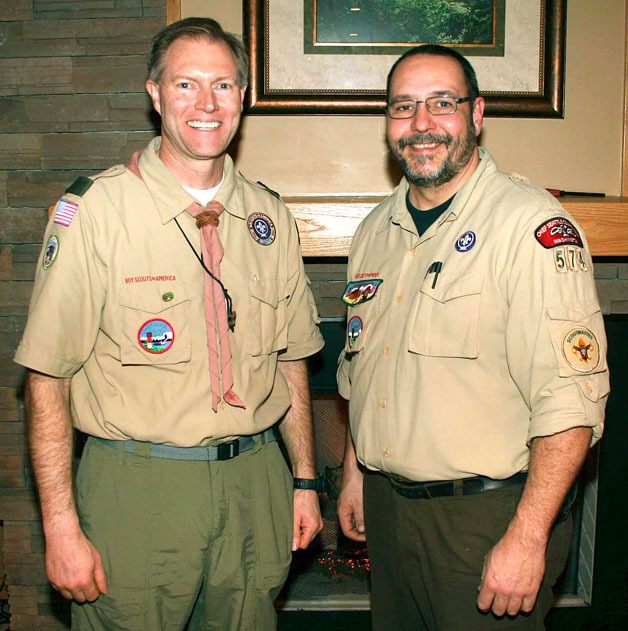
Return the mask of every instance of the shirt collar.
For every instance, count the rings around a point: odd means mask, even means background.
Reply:
[[[480,147],[479,152],[480,160],[478,165],[467,181],[455,194],[454,200],[448,209],[437,221],[437,226],[449,220],[456,220],[462,213],[478,182],[484,173],[493,172],[497,170],[496,164],[487,149]],[[389,209],[389,221],[404,226],[409,214],[406,207],[405,200],[409,187],[408,180],[404,177],[392,193]],[[379,232],[389,228],[387,224],[382,225]]]
[[[161,137],[156,137],[149,144],[139,157],[138,166],[144,182],[156,205],[162,224],[166,223],[184,212],[195,200],[181,185],[175,176],[165,165],[159,157],[158,153],[161,142]],[[225,155],[223,182],[214,199],[221,202],[227,212],[241,218],[245,217],[242,205],[239,201],[236,189],[235,170],[231,156]]]

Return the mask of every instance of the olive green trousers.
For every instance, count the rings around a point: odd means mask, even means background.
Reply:
[[[111,447],[90,438],[86,445],[77,476],[77,498],[81,523],[85,533],[102,556],[108,582],[108,592],[92,603],[72,606],[72,629],[114,631],[242,630],[269,631],[277,628],[273,602],[286,579],[291,559],[293,505],[292,479],[277,443],[260,445],[228,461],[180,461],[156,458]]]

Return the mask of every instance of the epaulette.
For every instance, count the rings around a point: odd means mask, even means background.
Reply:
[[[74,181],[69,187],[65,189],[65,193],[72,194],[80,198],[93,184],[93,180],[84,176],[80,176],[74,180]]]
[[[91,177],[81,176],[77,177],[69,187],[65,189],[65,194],[71,194],[77,197],[82,197],[87,192],[97,179],[118,176],[126,171],[126,167],[123,165],[116,165],[108,169],[99,173],[89,176]]]
[[[270,188],[262,182],[258,180],[257,182],[256,180],[256,184],[260,186],[268,192],[278,199],[281,199],[280,194],[272,189]]]

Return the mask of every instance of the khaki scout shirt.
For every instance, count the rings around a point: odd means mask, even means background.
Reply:
[[[569,215],[549,194],[519,177],[499,172],[488,152],[481,150],[481,163],[442,216],[420,238],[406,207],[407,182],[403,180],[390,198],[375,208],[359,227],[352,244],[348,272],[354,306],[348,306],[348,339],[340,359],[338,376],[340,393],[350,400],[350,422],[359,461],[369,467],[420,481],[455,479],[477,475],[504,478],[528,468],[529,441],[577,426],[592,426],[594,441],[602,434],[605,403],[609,391],[605,332],[595,289],[591,257]]]
[[[288,386],[277,368],[277,360],[297,360],[313,354],[322,347],[315,306],[303,268],[294,218],[280,200],[236,173],[231,158],[226,157],[223,183],[215,198],[225,206],[218,230],[225,253],[221,265],[221,279],[232,297],[238,320],[230,338],[235,391],[246,404],[246,410],[221,403],[217,413],[212,412],[204,304],[204,271],[178,227],[176,220],[200,254],[200,233],[185,209],[194,201],[156,155],[161,139],[155,138],[139,159],[142,180],[120,165],[96,176],[93,185],[80,197],[66,193],[61,204],[61,218],[78,205],[68,227],[51,218],[39,263],[26,331],[14,359],[23,366],[57,377],[71,377],[72,414],[76,427],[95,436],[191,446],[262,431],[282,417],[290,405]],[[140,338],[150,320],[162,320],[163,352],[149,352]],[[250,225],[256,213],[262,213],[274,225],[274,241],[263,245]]]

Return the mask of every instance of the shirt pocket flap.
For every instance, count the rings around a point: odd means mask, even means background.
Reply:
[[[264,279],[266,280],[253,280],[249,282],[249,292],[252,297],[276,309],[279,303],[287,297],[286,283],[284,281]]]
[[[454,281],[447,284],[436,284],[436,287],[432,287],[433,280],[430,275],[426,284],[421,290],[422,293],[443,304],[452,300],[481,293],[483,284],[483,277],[476,275],[467,275],[458,277]]]
[[[128,286],[123,288],[120,294],[119,302],[120,306],[149,313],[156,314],[172,308],[189,300],[184,283],[171,284],[151,283]]]

